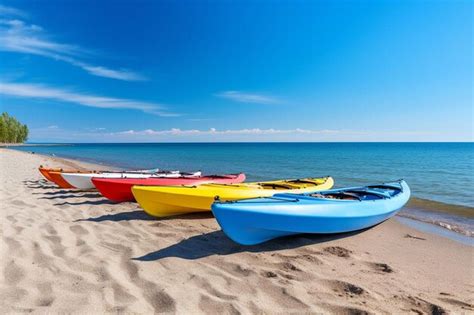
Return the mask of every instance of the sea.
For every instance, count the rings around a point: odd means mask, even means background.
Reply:
[[[205,174],[218,174],[244,172],[248,181],[259,181],[280,179],[314,177],[330,175],[335,179],[335,187],[343,187],[382,183],[402,179],[406,180],[412,191],[412,197],[409,203],[399,214],[408,218],[434,224],[474,238],[474,143],[468,143],[131,143],[89,144],[85,143],[69,144],[34,144],[16,147],[14,149],[103,164],[118,169],[138,169],[157,168],[171,170],[193,171],[200,170]]]

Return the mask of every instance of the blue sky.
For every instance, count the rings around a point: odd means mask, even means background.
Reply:
[[[472,141],[473,137],[473,28],[472,23],[473,3],[468,1],[181,1],[23,1],[1,1],[0,14],[0,110],[8,112],[30,126],[32,142],[267,141]]]

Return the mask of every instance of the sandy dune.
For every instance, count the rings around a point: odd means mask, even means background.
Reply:
[[[146,313],[160,312],[185,314],[194,313],[236,314],[241,313],[338,313],[342,314],[371,313],[412,313],[416,314],[473,313],[474,279],[474,248],[438,236],[413,230],[393,219],[364,232],[334,236],[303,236],[280,239],[259,246],[243,247],[226,238],[211,215],[192,215],[160,220],[149,217],[134,203],[112,204],[95,192],[58,189],[41,178],[37,168],[40,164],[51,166],[64,165],[65,161],[55,160],[42,156],[4,149],[0,149],[0,254],[0,313],[33,312],[101,313],[105,312]]]

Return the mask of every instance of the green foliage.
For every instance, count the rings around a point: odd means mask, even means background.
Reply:
[[[9,116],[5,111],[0,117],[0,143],[22,143],[27,140],[29,131],[27,126],[22,124],[17,120],[13,117]]]

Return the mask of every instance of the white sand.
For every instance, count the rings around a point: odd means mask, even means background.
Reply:
[[[279,239],[260,246],[242,247],[226,238],[211,215],[192,215],[162,220],[149,217],[134,203],[111,204],[97,193],[60,189],[42,179],[37,169],[38,165],[61,166],[64,161],[0,148],[0,257],[0,313],[34,312],[43,313],[163,312],[187,314],[192,313],[341,313],[354,314],[358,312],[381,313],[437,313],[447,312],[473,314],[474,278],[474,248],[431,234],[423,233],[405,226],[393,219],[362,233],[332,237],[306,236]]]

